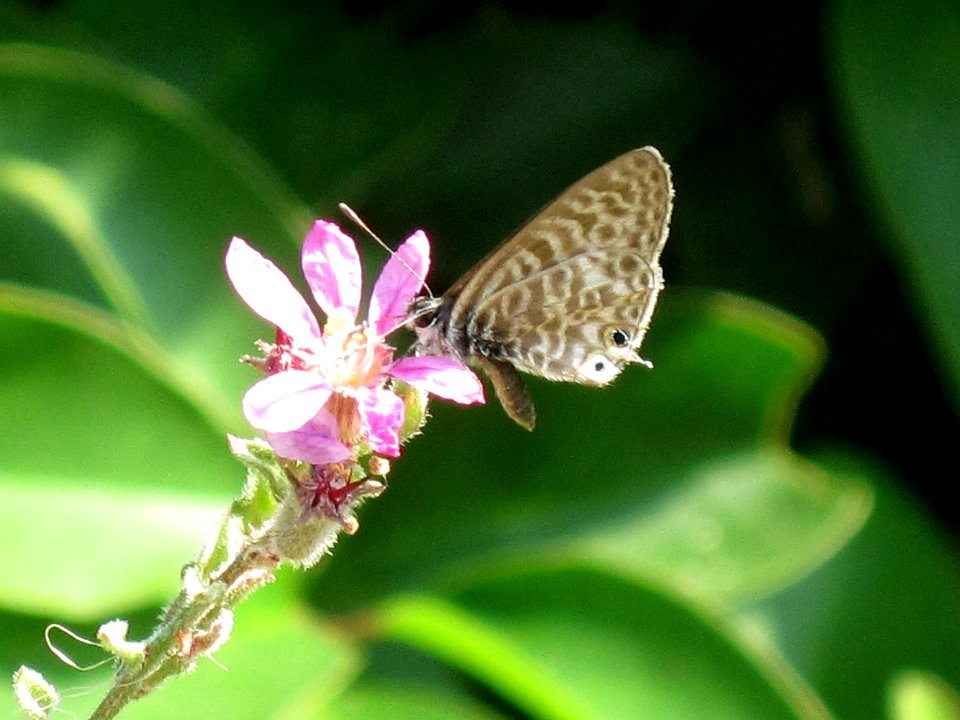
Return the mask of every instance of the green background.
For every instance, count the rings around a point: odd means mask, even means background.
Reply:
[[[671,236],[662,260],[667,286],[643,350],[656,369],[634,368],[604,391],[530,381],[540,420],[533,435],[514,427],[497,408],[432,404],[433,420],[393,465],[388,493],[361,509],[359,532],[310,572],[289,572],[239,607],[234,637],[212,662],[130,707],[123,717],[516,719],[697,718],[960,718],[960,595],[953,447],[960,438],[960,13],[954,3],[847,0],[747,11],[701,1],[658,6],[605,3],[563,12],[504,3],[414,4],[131,3],[79,0],[53,3],[0,2],[0,561],[0,670],[31,664],[59,686],[64,708],[83,717],[106,691],[107,672],[76,673],[44,648],[43,630],[54,621],[91,636],[106,619],[128,617],[135,637],[146,636],[160,606],[176,592],[179,570],[243,484],[243,470],[227,453],[225,432],[247,435],[238,401],[256,375],[236,360],[272,331],[245,309],[223,276],[222,256],[230,237],[238,234],[276,260],[300,286],[297,249],[314,216],[342,221],[335,204],[346,200],[392,245],[422,227],[433,242],[432,288],[438,293],[550,198],[586,172],[634,146],[658,146],[673,169],[677,193]],[[102,657],[55,631],[52,641],[84,664]],[[386,253],[355,232],[372,281]]]

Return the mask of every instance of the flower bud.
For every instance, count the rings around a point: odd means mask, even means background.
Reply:
[[[54,686],[47,681],[40,673],[26,666],[21,666],[13,673],[13,682],[14,692],[19,706],[30,720],[48,720],[51,711],[59,705],[60,697]]]
[[[146,645],[142,642],[129,641],[126,637],[129,626],[126,621],[117,619],[104,624],[98,629],[97,637],[103,649],[124,661],[130,663],[138,662],[143,659]]]

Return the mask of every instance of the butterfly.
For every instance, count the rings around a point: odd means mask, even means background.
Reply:
[[[464,275],[442,297],[416,297],[409,313],[417,336],[416,352],[450,356],[484,369],[507,415],[529,431],[535,426],[536,412],[520,371],[552,380],[599,386],[609,384],[628,363],[651,364],[637,355],[664,284],[659,259],[668,235],[674,193],[670,170],[657,149],[648,146],[623,154],[578,180]]]

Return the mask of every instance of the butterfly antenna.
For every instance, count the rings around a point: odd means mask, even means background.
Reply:
[[[354,210],[345,203],[342,202],[337,205],[341,211],[349,219],[365,232],[378,244],[383,248],[394,258],[404,266],[411,274],[422,282],[424,288],[430,297],[434,297],[433,293],[423,277],[417,272],[378,236],[369,227],[359,216]]]

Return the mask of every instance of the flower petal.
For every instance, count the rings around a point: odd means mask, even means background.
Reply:
[[[394,393],[384,388],[360,388],[356,394],[358,406],[369,445],[375,452],[395,458],[400,455],[399,431],[402,426],[404,418],[403,400]]]
[[[339,440],[339,434],[336,422],[332,415],[325,408],[299,429],[287,432],[266,432],[265,437],[277,455],[287,459],[304,461],[319,465],[347,461],[353,458],[352,451]]]
[[[337,308],[347,308],[356,318],[361,298],[362,272],[359,256],[354,241],[340,230],[337,225],[328,221],[317,220],[304,241],[301,262],[306,280],[318,304],[328,317]]]
[[[429,241],[423,231],[418,230],[409,237],[395,252],[386,263],[374,286],[369,311],[368,320],[380,337],[384,336],[401,325],[406,321],[410,302],[422,287],[430,265],[430,246]]]
[[[299,370],[287,370],[266,377],[251,387],[244,396],[242,404],[245,417],[252,426],[261,430],[275,432],[284,432],[298,429],[317,414],[332,393],[332,389],[317,373]]]
[[[476,374],[459,361],[445,357],[426,355],[414,357],[403,357],[387,369],[388,374],[436,396],[462,404],[485,403],[483,386]]]
[[[236,291],[251,309],[258,315],[281,329],[297,341],[302,342],[305,337],[320,338],[321,334],[316,318],[307,303],[285,275],[275,264],[248,245],[242,238],[234,237],[229,245],[225,259],[226,272]]]

